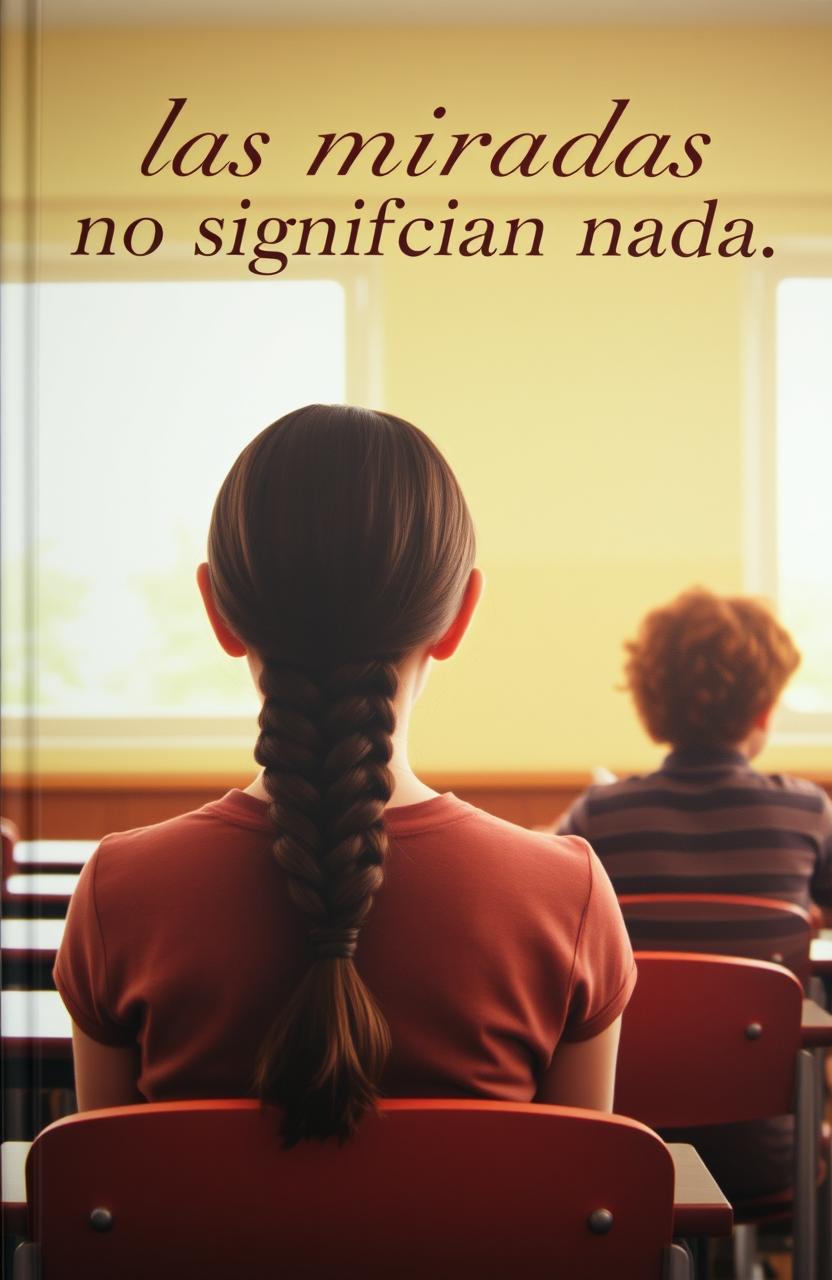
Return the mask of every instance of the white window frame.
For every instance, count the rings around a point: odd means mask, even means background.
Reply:
[[[779,599],[778,558],[777,421],[777,362],[776,355],[777,289],[782,279],[832,276],[832,238],[807,238],[772,240],[773,257],[759,260],[750,268],[746,296],[744,512],[744,588],[777,603]],[[809,713],[781,706],[776,716],[774,743],[823,745],[832,742],[832,713]]]
[[[204,714],[136,716],[21,715],[2,713],[3,748],[14,758],[32,762],[45,753],[73,761],[72,772],[84,767],[85,753],[114,752],[116,772],[118,753],[129,751],[132,758],[150,758],[156,750],[188,751],[197,757],[222,751],[252,749],[257,726],[253,716]],[[380,274],[376,263],[311,258],[306,262],[294,263],[286,281],[327,279],[337,282],[344,289],[346,348],[345,375],[346,402],[374,407],[383,405],[381,370],[383,365]],[[201,284],[205,276],[193,277],[183,274],[156,277],[159,281],[174,278]],[[219,270],[217,280],[241,278]],[[271,288],[271,281],[257,281],[257,288]],[[98,272],[86,278],[101,280]],[[142,282],[150,282],[154,277],[142,276]],[[119,283],[129,278],[119,274]]]

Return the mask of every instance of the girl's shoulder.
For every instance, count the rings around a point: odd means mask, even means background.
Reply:
[[[479,875],[487,869],[489,874],[529,885],[536,879],[561,883],[567,878],[587,883],[593,877],[595,857],[588,843],[580,837],[555,835],[531,830],[478,808],[448,792],[421,804],[387,809],[384,818],[393,842],[405,849],[419,847],[421,851],[434,853],[475,865]]]
[[[231,790],[222,797],[199,808],[150,825],[111,833],[102,839],[93,857],[98,881],[112,882],[135,876],[145,879],[155,872],[173,873],[178,867],[186,871],[195,860],[204,866],[213,859],[231,856],[235,851],[253,844],[259,847],[272,831],[266,804],[241,791]]]

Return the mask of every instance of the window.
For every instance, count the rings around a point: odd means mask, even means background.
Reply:
[[[829,497],[832,453],[832,248],[825,251],[781,252],[754,279],[755,332],[750,364],[749,483],[749,587],[776,600],[781,619],[794,635],[804,659],[784,694],[779,725],[785,736],[832,738],[832,504]]]
[[[212,500],[234,457],[259,428],[302,403],[369,399],[367,359],[362,359],[368,297],[365,278],[309,279],[282,282],[10,284],[2,290],[3,539],[3,704],[9,730],[36,718],[41,741],[95,737],[99,741],[181,732],[188,721],[212,721],[218,735],[231,733],[242,716],[249,730],[256,700],[244,665],[224,661],[202,616],[193,575],[204,551]]]

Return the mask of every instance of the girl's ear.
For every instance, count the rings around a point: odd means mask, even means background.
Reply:
[[[775,705],[773,704],[758,715],[753,724],[753,728],[767,732],[770,728],[775,709]]]
[[[483,574],[478,568],[474,568],[471,572],[463,597],[462,602],[456,616],[441,638],[428,650],[429,656],[438,660],[449,658],[457,649],[470,623],[475,610],[484,590],[485,580]]]
[[[246,655],[247,647],[230,629],[218,610],[214,598],[210,578],[209,567],[207,563],[203,563],[198,566],[196,576],[202,600],[212,628],[223,650],[232,657],[241,657]]]

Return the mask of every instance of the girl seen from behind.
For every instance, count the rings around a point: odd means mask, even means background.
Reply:
[[[451,657],[467,629],[481,591],[471,518],[450,467],[423,433],[399,418],[344,406],[306,406],[266,428],[238,457],[218,495],[199,584],[214,632],[228,654],[246,658],[263,701],[254,755],[262,771],[248,787],[171,821],[105,838],[85,870],[71,905],[54,978],[73,1019],[77,1091],[81,1109],[135,1101],[256,1094],[283,1106],[285,1139],[350,1135],[379,1094],[536,1100],[611,1109],[619,1020],[635,980],[632,955],[609,881],[586,842],[574,837],[552,839],[505,823],[421,782],[407,763],[408,720],[432,661]]]

